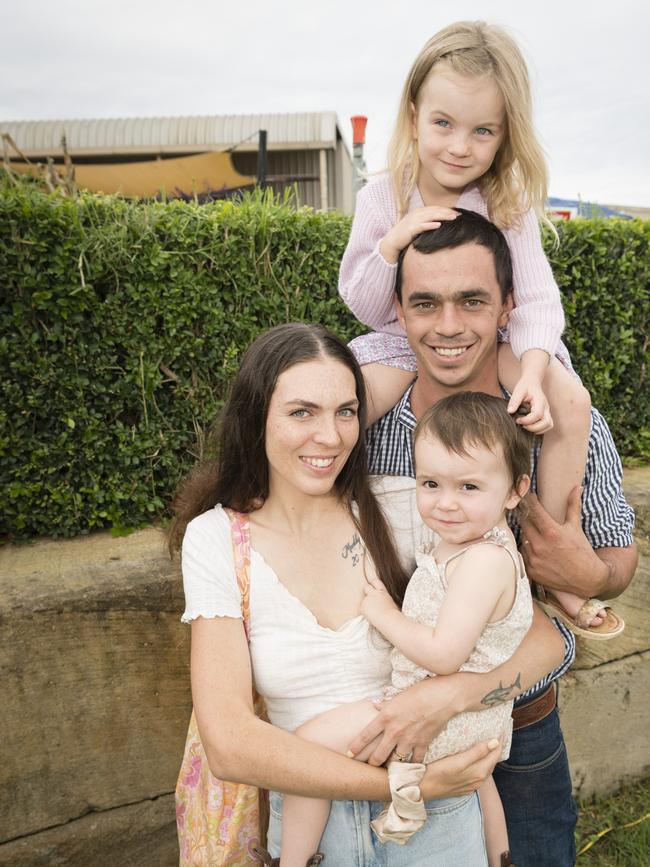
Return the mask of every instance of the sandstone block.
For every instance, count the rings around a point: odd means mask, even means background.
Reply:
[[[0,845],[0,867],[178,867],[178,850],[174,812],[173,795],[167,795],[154,800],[117,808],[105,812],[93,813],[54,829],[49,829],[27,837]]]
[[[3,692],[0,727],[3,733],[1,745],[0,824],[3,841],[74,820],[90,812],[108,810],[173,791],[190,712],[188,630],[178,622],[183,605],[178,566],[165,555],[161,533],[151,529],[120,540],[104,534],[68,542],[48,542],[0,551],[0,615],[4,638],[0,652]]]
[[[648,736],[648,720],[650,716],[650,651],[581,671],[571,671],[562,679],[559,701],[560,716],[567,747],[575,790],[580,797],[587,797],[595,793],[605,793],[615,790],[624,782],[642,778],[650,774],[650,742]]]

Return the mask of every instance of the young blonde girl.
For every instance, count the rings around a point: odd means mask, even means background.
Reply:
[[[499,353],[499,377],[510,393],[509,412],[528,402],[531,411],[517,421],[532,433],[546,433],[537,475],[538,489],[544,507],[557,522],[564,523],[569,493],[582,482],[591,420],[589,395],[572,371],[569,356],[560,339],[565,324],[560,295],[541,245],[539,219],[543,220],[547,188],[546,163],[533,129],[530,88],[526,64],[517,45],[503,29],[481,22],[459,22],[440,31],[422,48],[407,77],[389,150],[388,172],[374,179],[359,193],[350,239],[341,264],[339,292],[354,314],[377,332],[359,337],[350,345],[363,367],[375,418],[380,417],[400,398],[413,378],[416,363],[394,311],[394,285],[398,254],[422,231],[438,228],[442,220],[455,219],[454,206],[469,208],[494,221],[504,232],[513,258],[514,307]],[[575,631],[590,637],[610,638],[621,624],[615,616],[575,595],[557,591],[547,600]],[[440,352],[471,351],[471,347]]]
[[[440,401],[423,416],[415,431],[416,499],[421,518],[441,540],[432,552],[430,545],[418,553],[418,567],[408,584],[401,613],[380,581],[374,578],[367,584],[361,613],[395,646],[391,656],[392,682],[383,692],[388,699],[425,677],[457,671],[489,671],[512,655],[530,626],[533,611],[530,590],[514,538],[506,522],[506,512],[516,507],[529,488],[530,435],[508,415],[504,400],[481,393],[461,392]],[[405,843],[425,823],[426,814],[418,786],[426,767],[396,753],[388,768],[393,802],[371,825],[382,843]],[[454,717],[428,748],[424,763],[455,753],[481,740],[498,737],[502,742],[502,758],[508,758],[512,728],[512,702]],[[281,867],[303,867],[309,854],[315,852],[328,816],[330,802],[284,796]],[[297,734],[343,753],[355,732],[365,726],[377,713],[372,700],[344,706],[316,717],[298,729]],[[490,777],[480,790],[489,867],[510,864],[505,819],[494,781]]]

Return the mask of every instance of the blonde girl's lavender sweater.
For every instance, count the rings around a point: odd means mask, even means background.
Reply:
[[[384,174],[370,181],[359,193],[350,238],[341,263],[339,279],[339,293],[350,309],[360,321],[379,332],[404,336],[404,332],[397,321],[394,308],[394,292],[396,264],[386,263],[379,250],[380,242],[397,221],[397,208],[389,175]],[[564,326],[564,317],[559,290],[542,247],[538,221],[534,212],[530,210],[522,216],[519,227],[503,229],[511,254],[513,266],[513,294],[515,306],[509,317],[509,338],[514,353],[518,358],[528,349],[541,349],[554,356],[560,347],[560,339]],[[470,184],[460,196],[456,205],[480,214],[489,219],[487,204],[476,184]],[[416,187],[409,204],[409,211],[425,206]]]

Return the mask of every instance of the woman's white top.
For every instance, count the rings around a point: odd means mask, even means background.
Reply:
[[[256,687],[265,700],[270,721],[275,725],[290,731],[322,712],[352,701],[381,696],[383,686],[390,678],[390,646],[360,614],[335,630],[321,626],[309,609],[286,589],[273,570],[258,552],[251,548],[250,581],[250,653]],[[229,518],[220,505],[189,522],[182,545],[182,566],[186,605],[182,620],[188,623],[198,617],[242,617],[241,600],[235,572]],[[409,529],[402,532],[401,550],[415,551],[414,545],[405,543],[406,535],[415,534],[414,542],[422,542],[422,525],[406,519],[403,498],[400,502],[400,525]]]

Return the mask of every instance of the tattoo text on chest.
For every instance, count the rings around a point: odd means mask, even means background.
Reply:
[[[341,550],[341,555],[343,559],[351,558],[352,566],[356,566],[359,563],[363,548],[359,535],[355,532],[352,537],[351,541],[346,543]]]
[[[512,699],[514,690],[521,689],[520,676],[519,672],[514,682],[508,686],[503,686],[500,681],[499,687],[488,692],[481,700],[481,704],[490,707],[498,705]]]

